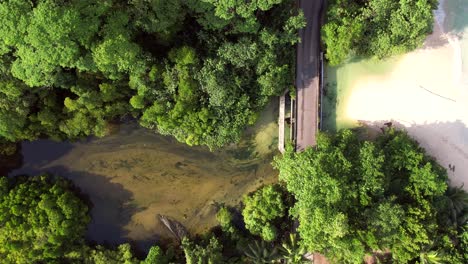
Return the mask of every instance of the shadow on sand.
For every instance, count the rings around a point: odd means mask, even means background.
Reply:
[[[464,0],[450,0],[446,3],[448,11],[446,19],[449,21],[446,21],[448,25],[451,30],[451,32],[457,34],[463,32],[468,26],[468,16],[465,15],[468,13],[468,1]]]

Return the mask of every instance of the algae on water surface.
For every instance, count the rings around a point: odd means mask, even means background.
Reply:
[[[217,204],[236,205],[245,194],[254,190],[263,184],[271,183],[277,181],[277,173],[271,166],[271,157],[276,153],[277,131],[277,101],[273,100],[260,116],[256,126],[247,130],[243,142],[213,152],[201,147],[191,147],[177,142],[172,138],[159,135],[133,124],[122,125],[118,133],[99,139],[91,139],[75,143],[64,142],[60,143],[47,140],[23,143],[24,165],[9,175],[24,173],[33,174],[48,172],[69,178],[88,196],[93,205],[91,213],[93,217],[88,232],[88,238],[102,243],[106,241],[112,244],[135,241],[142,249],[146,249],[157,240],[166,238],[171,236],[157,218],[158,214],[168,216],[182,223],[193,233],[201,233],[216,225],[215,216]]]

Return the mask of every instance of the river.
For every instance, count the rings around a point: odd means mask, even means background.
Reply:
[[[382,61],[354,58],[340,67],[327,67],[324,100],[324,119],[325,128],[332,131],[337,129],[357,126],[362,123],[372,126],[379,126],[388,121],[392,121],[393,125],[405,129],[433,156],[447,169],[452,185],[463,185],[468,191],[468,0],[446,0],[440,2],[435,17],[433,33],[426,40],[423,47],[413,52]]]
[[[23,166],[9,175],[27,174],[34,175],[45,172],[62,176],[72,180],[90,200],[93,205],[91,212],[92,218],[87,234],[87,239],[101,243],[117,244],[132,241],[139,249],[146,250],[157,241],[168,239],[170,235],[157,218],[158,214],[168,216],[182,223],[192,234],[205,232],[216,224],[215,215],[217,207],[221,204],[232,205],[238,204],[242,196],[264,184],[275,182],[278,178],[270,163],[277,148],[277,100],[273,100],[260,116],[256,125],[246,131],[244,139],[238,145],[228,146],[222,150],[213,152],[201,147],[191,147],[177,142],[172,138],[159,135],[133,123],[121,125],[118,132],[103,138],[91,138],[78,142],[56,142],[49,140],[40,140],[22,143]]]

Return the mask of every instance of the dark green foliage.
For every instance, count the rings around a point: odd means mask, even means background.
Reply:
[[[463,187],[449,187],[444,196],[435,202],[438,209],[439,226],[445,235],[441,238],[439,238],[433,249],[438,251],[444,263],[468,263],[468,193],[461,188]]]
[[[286,241],[282,243],[282,247],[280,249],[281,254],[284,261],[284,263],[291,264],[303,264],[307,263],[307,262],[304,257],[306,253],[306,251],[303,245],[302,246],[299,240],[298,241],[298,237],[295,233],[291,233],[289,237]]]
[[[23,158],[21,153],[20,144],[14,143],[4,140],[0,139],[0,175],[8,175],[11,171],[20,167],[21,167]]]
[[[9,142],[4,140],[0,140],[0,157],[3,156],[10,156],[16,153],[17,151],[17,144],[15,143]]]
[[[458,246],[459,250],[458,251],[461,256],[460,257],[461,260],[466,263],[468,262],[468,223],[465,223],[465,225],[461,230],[461,232],[459,232],[459,237],[458,235],[459,242]]]
[[[83,246],[82,250],[78,249],[71,253],[67,254],[67,263],[80,264],[140,264],[141,262],[133,256],[133,253],[130,244],[120,244],[115,250],[106,248],[102,246],[98,245],[97,247],[93,248],[87,246]],[[156,261],[155,264],[159,264]]]
[[[4,55],[5,56],[0,57],[0,103],[0,136],[6,140],[13,142],[22,139],[28,139],[33,138],[38,135],[27,126],[30,122],[30,108],[34,105],[38,98],[38,96],[32,93],[30,88],[20,81],[11,76],[9,72],[10,68],[8,64],[11,62],[12,58]]]
[[[277,220],[285,216],[286,210],[283,200],[283,196],[281,191],[277,185],[269,185],[256,191],[251,195],[244,197],[243,202],[245,207],[242,211],[242,213],[246,227],[252,234],[259,235],[266,241],[272,241],[276,239],[278,231],[276,225]]]
[[[421,46],[426,36],[432,31],[433,19],[433,10],[436,6],[437,1],[433,0],[373,0],[369,1],[347,0],[332,0],[327,13],[327,22],[322,28],[323,37],[326,47],[326,56],[331,65],[338,65],[351,55],[382,58],[407,52]]]
[[[186,263],[189,264],[212,264],[223,263],[222,246],[216,238],[212,237],[205,246],[203,245],[196,244],[187,238],[182,239],[182,247],[184,251],[185,255]]]
[[[247,257],[249,261],[248,263],[259,264],[273,263],[278,260],[279,260],[279,256],[277,248],[272,246],[268,244],[264,241],[259,242],[255,240],[253,243],[248,244],[248,246],[245,250],[244,253]]]
[[[160,247],[156,246],[152,246],[146,258],[140,263],[143,264],[167,264],[169,263],[168,258],[161,249]]]
[[[80,70],[92,70],[96,67],[88,63],[87,54],[82,52],[82,49],[89,49],[91,45],[90,41],[98,32],[100,22],[99,17],[106,11],[105,4],[98,8],[84,8],[88,1],[72,1],[68,4],[60,4],[59,1],[38,1],[37,5],[32,9],[28,9],[16,13],[17,16],[25,16],[29,23],[24,24],[25,28],[19,30],[27,33],[17,39],[17,42],[11,45],[16,58],[12,64],[11,73],[17,78],[24,81],[27,85],[35,87],[40,86],[50,86],[58,83],[64,69],[69,68],[76,68]],[[2,5],[9,5],[13,2],[18,1],[5,1]]]
[[[462,227],[468,220],[468,193],[463,190],[462,187],[448,187],[446,194],[438,203],[438,207],[440,212],[439,216],[441,224],[448,226],[452,226],[455,228]]]
[[[224,232],[230,233],[234,233],[235,231],[235,229],[232,222],[233,220],[233,216],[232,214],[227,207],[223,206],[219,209],[219,210],[217,214],[216,213],[216,218],[221,227]]]
[[[173,134],[177,139],[190,145],[198,145],[202,142],[213,141],[208,138],[212,135],[213,129],[212,125],[215,121],[211,117],[209,109],[199,105],[199,101],[202,96],[198,83],[194,78],[200,66],[197,55],[195,50],[189,47],[184,47],[177,49],[173,49],[169,54],[170,61],[166,65],[166,70],[162,75],[163,83],[167,92],[165,97],[155,101],[152,106],[145,111],[141,119],[142,125],[150,128],[156,126],[161,134]]]
[[[147,33],[155,33],[164,41],[169,41],[176,33],[182,29],[184,19],[187,11],[183,4],[184,1],[180,0],[165,1],[161,0],[132,0],[128,2],[131,4],[131,13],[133,13],[135,18],[135,26],[142,29]]]
[[[168,264],[173,255],[171,250],[164,252],[157,246],[153,246],[145,259],[141,262],[135,257],[129,244],[122,244],[113,250],[100,245],[94,247],[86,246],[84,236],[89,219],[88,208],[74,193],[70,182],[62,178],[43,175],[34,177],[17,177],[9,179],[5,177],[0,177],[0,253],[1,263],[10,264],[48,263],[93,264]],[[210,242],[206,252],[211,252],[215,250],[221,250],[219,243]]]
[[[133,0],[129,1],[63,0],[9,0],[0,2],[0,137],[10,141],[31,140],[44,136],[60,139],[75,139],[90,135],[104,136],[109,133],[109,124],[127,115],[131,115],[139,119],[142,125],[164,134],[173,135],[180,141],[192,145],[206,145],[212,148],[238,141],[244,128],[255,121],[256,116],[272,95],[277,95],[292,85],[293,73],[294,44],[298,41],[297,29],[305,25],[303,17],[294,10],[294,1],[285,0],[242,2],[194,1]]]
[[[424,264],[442,264],[443,262],[442,258],[438,252],[436,251],[431,251],[429,252],[425,252],[421,253],[419,259],[419,263]]]
[[[69,183],[61,178],[55,179],[45,176],[18,178],[10,180],[4,177],[0,178],[0,258],[6,263],[34,263],[38,262],[55,263],[82,243],[86,226],[89,221],[87,206],[71,192]]]
[[[445,220],[443,212],[438,207],[440,202],[451,197],[444,198],[447,188],[447,176],[445,171],[431,159],[427,157],[419,146],[403,132],[392,130],[387,131],[373,142],[359,139],[355,132],[344,130],[333,136],[320,134],[316,149],[311,148],[302,153],[295,153],[289,148],[282,158],[275,159],[275,165],[280,171],[280,180],[285,181],[288,189],[295,197],[297,201],[292,211],[293,215],[298,218],[300,224],[298,230],[304,244],[309,251],[318,251],[327,255],[330,259],[343,263],[361,263],[365,254],[380,250],[390,250],[393,259],[399,263],[407,263],[418,260],[420,256],[436,259],[434,252],[446,251],[442,238],[446,236],[447,243],[458,245],[457,232],[454,228],[447,228],[439,222],[439,215]],[[454,211],[460,212],[462,207],[458,202],[452,202]],[[439,258],[444,254],[438,253]]]

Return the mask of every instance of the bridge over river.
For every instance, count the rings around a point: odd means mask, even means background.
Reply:
[[[296,151],[302,151],[308,147],[316,146],[316,136],[319,128],[320,100],[321,72],[320,37],[320,31],[322,18],[322,14],[324,7],[324,0],[299,0],[299,6],[303,11],[307,21],[307,26],[299,31],[301,41],[297,46],[296,86],[296,98],[291,107],[291,138],[295,145]],[[279,136],[279,147],[280,151],[284,150],[285,104],[285,95],[280,99]]]

